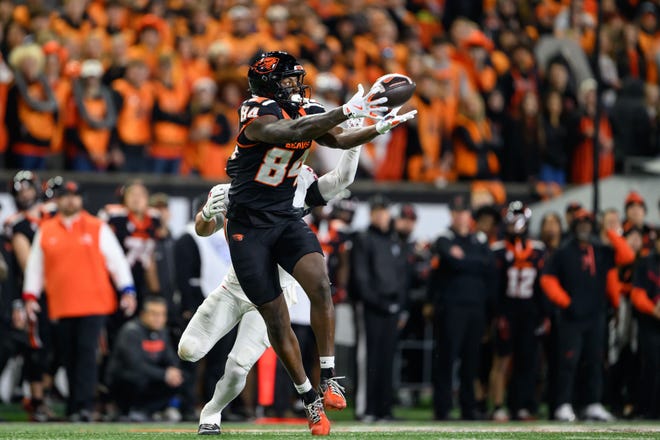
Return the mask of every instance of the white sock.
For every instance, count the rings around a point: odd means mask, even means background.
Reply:
[[[295,390],[296,388],[297,393],[301,395],[312,389],[311,383],[310,382],[308,378],[307,377],[304,383],[299,385],[295,384],[294,383]]]
[[[335,366],[335,357],[333,356],[321,356],[320,359],[320,368],[323,369],[330,368],[334,368]]]
[[[220,427],[221,419],[221,411],[233,400],[238,396],[245,386],[246,383],[247,371],[236,363],[230,358],[227,362],[225,368],[225,373],[217,383],[212,398],[203,408],[200,415],[200,424],[218,424]]]

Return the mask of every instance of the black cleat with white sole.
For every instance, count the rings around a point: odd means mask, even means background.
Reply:
[[[200,424],[198,430],[198,435],[220,435],[221,433],[221,429],[219,425],[215,424]]]

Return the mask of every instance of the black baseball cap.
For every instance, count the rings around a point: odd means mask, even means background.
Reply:
[[[64,180],[62,184],[58,187],[54,189],[54,197],[60,197],[66,195],[82,195],[82,191],[78,183],[72,180]]]
[[[464,195],[456,195],[450,200],[449,206],[451,211],[471,211],[471,206],[468,197]]]
[[[565,212],[568,213],[572,213],[579,210],[583,208],[582,204],[576,201],[572,201],[574,202],[570,202],[566,207]]]
[[[399,218],[403,219],[416,220],[417,220],[417,214],[416,209],[413,204],[406,203],[401,205],[400,209]]]
[[[391,205],[391,201],[387,197],[382,194],[376,194],[369,199],[369,205],[371,210],[382,209],[387,209]]]

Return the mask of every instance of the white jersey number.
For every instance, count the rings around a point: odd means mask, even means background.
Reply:
[[[278,186],[283,182],[285,177],[292,178],[297,177],[304,162],[308,154],[308,150],[297,160],[289,166],[289,163],[293,157],[294,151],[276,147],[272,147],[265,155],[262,163],[255,177],[255,181],[271,186]]]
[[[526,267],[527,268],[510,267],[507,272],[508,278],[507,296],[512,298],[527,299],[532,298],[533,292],[534,282],[536,278],[537,272],[536,268]]]

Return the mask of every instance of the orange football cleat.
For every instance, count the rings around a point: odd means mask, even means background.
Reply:
[[[308,419],[308,425],[312,435],[322,436],[326,436],[330,434],[330,423],[325,413],[324,408],[323,401],[320,397],[310,404],[304,404],[304,408]]]
[[[322,379],[320,386],[324,403],[324,407],[329,410],[341,410],[346,408],[346,400],[344,394],[344,387],[337,382],[338,379],[342,379],[344,377],[334,377],[327,379]]]

